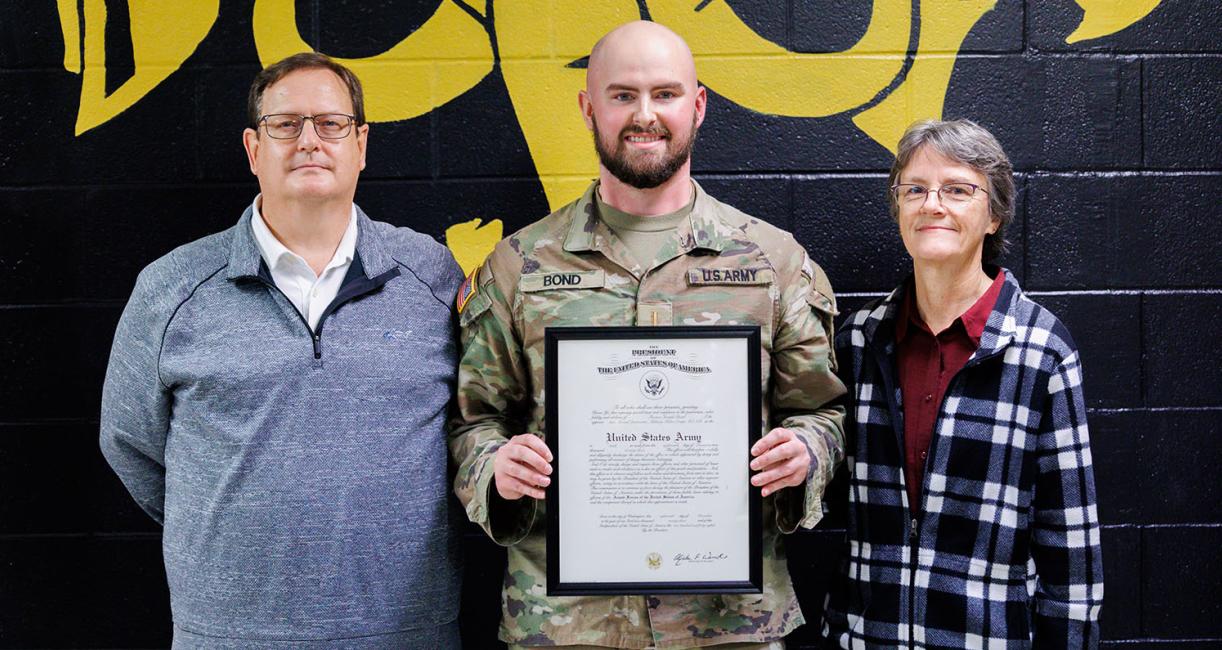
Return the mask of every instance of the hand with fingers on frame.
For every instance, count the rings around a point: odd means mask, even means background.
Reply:
[[[812,461],[810,452],[805,443],[792,430],[784,428],[775,428],[752,446],[751,453],[754,458],[750,464],[750,469],[756,473],[751,477],[751,484],[761,488],[761,496],[765,497],[783,488],[803,485],[807,479]]]
[[[525,495],[539,500],[545,497],[544,491],[551,481],[552,465],[553,455],[543,440],[534,434],[527,433],[514,436],[497,450],[493,459],[494,481],[497,493],[505,500],[518,500]]]

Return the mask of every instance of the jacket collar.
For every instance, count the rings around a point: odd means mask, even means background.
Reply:
[[[695,191],[694,205],[688,219],[679,226],[679,235],[686,243],[684,252],[700,248],[721,252],[733,242],[733,229],[722,220],[720,206],[717,201],[707,194],[699,184],[693,180]],[[600,238],[605,239],[610,233],[609,228],[598,217],[595,205],[595,193],[599,184],[596,180],[587,189],[573,207],[574,216],[563,246],[564,250],[570,252],[581,252],[599,250]]]
[[[972,358],[981,358],[995,354],[1010,344],[1016,338],[1017,322],[1015,316],[1019,301],[1025,298],[1012,272],[1003,268],[999,271],[1005,273],[1004,283],[985,325],[977,350]],[[906,291],[913,278],[909,276],[871,310],[862,326],[862,333],[868,344],[881,349],[884,353],[891,354],[895,342],[895,327]]]
[[[373,222],[358,206],[354,206],[357,220],[357,237],[353,268],[360,268],[362,276],[367,279],[376,278],[396,268],[396,262],[392,259],[383,242],[374,231]],[[227,270],[227,279],[232,280],[247,278],[257,278],[264,263],[252,230],[251,222],[253,215],[252,206],[248,206],[234,229],[234,233],[230,245],[230,254]]]
[[[1007,269],[1001,269],[1005,274],[1005,279],[993,309],[987,320],[976,356],[990,356],[1002,350],[1015,340],[1018,328],[1016,315],[1020,309],[1019,302],[1027,300],[1012,273]]]
[[[978,348],[985,328],[995,306],[1006,277],[1006,273],[998,268],[986,291],[962,314],[952,322],[950,329],[958,329],[970,339],[974,347]],[[916,297],[914,284],[911,279],[904,284],[905,288],[896,317],[895,332],[897,343],[902,343],[906,337],[914,328],[918,328],[932,335],[928,327],[920,317],[916,304]]]

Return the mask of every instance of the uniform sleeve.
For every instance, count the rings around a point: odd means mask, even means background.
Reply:
[[[780,308],[782,312],[773,341],[772,361],[773,373],[770,398],[773,416],[771,426],[791,429],[802,439],[811,455],[812,464],[805,486],[778,491],[776,507],[779,529],[790,533],[798,527],[811,528],[822,518],[822,499],[824,490],[844,456],[844,407],[839,403],[846,390],[835,373],[836,365],[832,348],[833,321],[836,311],[831,285],[822,269],[809,260],[803,251],[800,271],[780,287]]]
[[[1103,576],[1099,526],[1080,363],[1076,350],[1057,367],[1049,382],[1047,399],[1038,435],[1038,477],[1035,491],[1032,550],[1037,578],[1034,600],[1034,648],[1093,648],[1099,645],[1098,617],[1103,597]]]
[[[497,544],[512,545],[524,538],[531,528],[538,511],[538,502],[530,496],[514,501],[503,500],[495,491],[492,461],[496,451],[514,435],[523,432],[529,397],[529,381],[519,340],[513,324],[510,288],[498,281],[491,257],[467,281],[459,291],[461,350],[459,360],[457,395],[457,412],[451,423],[449,439],[450,454],[457,468],[454,489],[470,520],[481,527]],[[510,274],[501,271],[501,279]]]
[[[153,287],[156,274],[151,266],[142,273],[117,327],[104,383],[100,421],[100,447],[106,459],[140,507],[159,523],[163,523],[165,484],[165,444],[171,416],[172,393],[160,380],[158,364],[162,338],[169,316],[156,307],[159,298],[164,299],[164,292]]]

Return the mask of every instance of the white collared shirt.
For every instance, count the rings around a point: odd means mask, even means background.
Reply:
[[[348,226],[332,258],[320,275],[316,275],[304,258],[285,247],[270,230],[260,212],[261,194],[254,199],[251,224],[255,240],[275,284],[307,321],[311,330],[315,330],[323,313],[335,298],[354,256],[357,236],[357,223],[355,205],[353,206]]]

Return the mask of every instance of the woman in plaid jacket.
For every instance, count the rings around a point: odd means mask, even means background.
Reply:
[[[844,648],[1081,648],[1099,645],[1098,617],[1103,593],[1099,529],[1078,352],[1067,330],[1052,314],[1028,298],[1008,271],[988,264],[1004,249],[1003,227],[1014,217],[1012,167],[996,139],[976,123],[960,121],[915,123],[903,136],[891,174],[891,210],[914,264],[912,276],[890,294],[853,313],[835,341],[852,402],[847,423],[849,490],[846,556],[839,587],[830,594],[823,631],[832,644]]]

